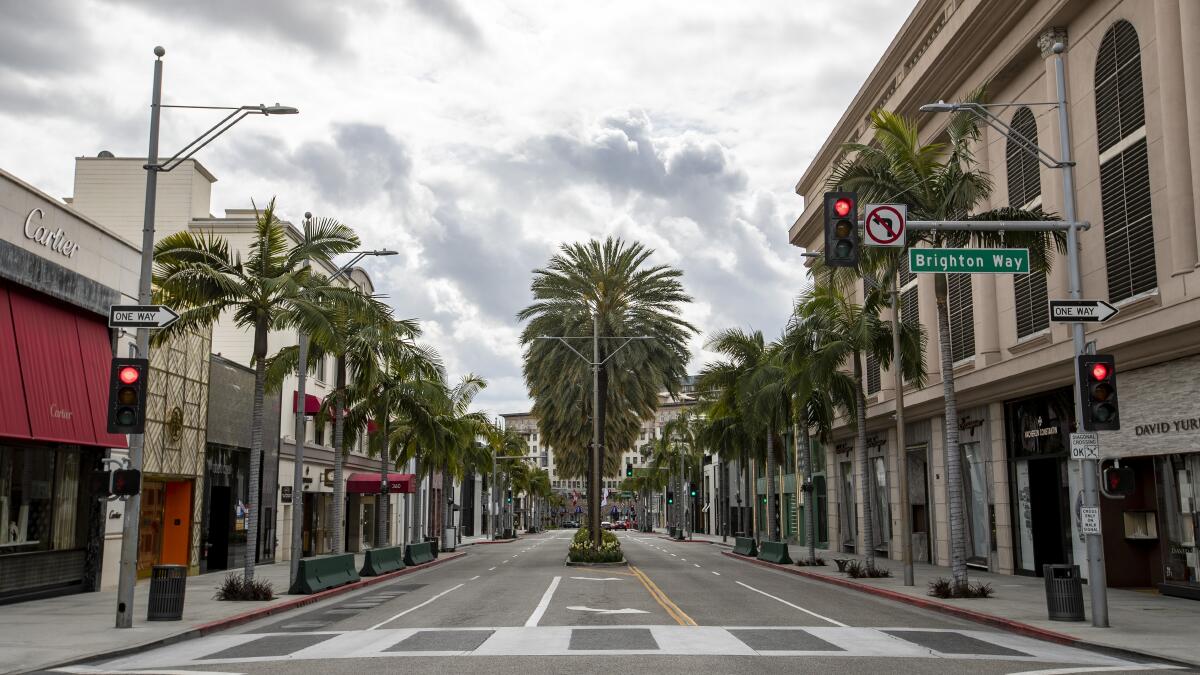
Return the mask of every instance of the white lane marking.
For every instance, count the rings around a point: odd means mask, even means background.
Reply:
[[[720,573],[715,571],[712,571],[712,574],[719,576],[720,576]]]
[[[669,554],[673,557],[678,557],[677,554],[673,553]]]
[[[469,580],[476,580],[480,578],[480,575],[477,575],[473,577]]]
[[[622,579],[614,577],[603,577],[605,578],[589,577],[574,576],[570,579],[581,580],[610,581],[622,581]]]
[[[72,673],[82,675],[142,675],[150,673],[165,675],[242,675],[244,674],[219,671],[168,670],[156,669],[152,671],[140,670],[113,670],[96,667],[80,666],[66,666],[54,669],[50,672]]]
[[[840,627],[849,627],[848,625],[821,615],[799,606],[746,584],[738,580],[736,583],[748,589],[773,599],[781,603],[806,613],[816,618],[823,620]]]
[[[557,587],[561,580],[561,576],[555,576],[544,593],[539,603],[525,623],[525,627],[535,627],[543,616]]]
[[[648,614],[649,612],[642,610],[630,608],[614,609],[602,609],[592,608],[585,606],[568,606],[566,609],[570,610],[591,612],[601,614]]]
[[[488,571],[493,571],[497,569],[497,567],[492,567],[491,569],[490,567]]]
[[[1127,665],[1094,665],[1090,668],[1052,668],[1048,670],[1022,670],[1018,673],[1011,673],[1008,675],[1068,675],[1072,673],[1127,673],[1131,670],[1179,670],[1183,665],[1171,665],[1152,663],[1140,663]]]
[[[695,563],[693,563],[694,566],[698,568],[700,567],[700,565]]]
[[[375,630],[392,621],[430,604],[445,595],[462,587],[465,584],[461,583],[458,585],[446,590],[415,606],[401,612],[388,619],[369,628],[368,630]]]
[[[510,561],[506,559],[501,562],[501,564],[506,564]]]
[[[682,562],[686,562],[686,559],[685,558],[681,558],[680,561]]]

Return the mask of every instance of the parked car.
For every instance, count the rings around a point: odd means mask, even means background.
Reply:
[[[616,530],[627,530],[627,522],[619,520],[612,523],[611,529]]]
[[[562,522],[561,527],[566,528],[579,528],[580,524],[576,521],[571,520],[567,520]]]
[[[609,521],[605,520],[601,522],[601,528],[604,530],[610,530],[613,528],[613,524]]]

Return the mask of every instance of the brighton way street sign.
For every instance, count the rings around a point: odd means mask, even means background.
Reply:
[[[174,310],[164,305],[112,305],[110,309],[108,326],[112,328],[164,328],[175,322],[180,317]]]
[[[1003,274],[1025,274],[1029,272],[1030,261],[1028,249],[1020,248],[980,249],[944,249],[910,248],[908,252],[910,269],[914,273],[980,273]]]
[[[1104,300],[1064,300],[1056,299],[1048,301],[1051,313],[1051,321],[1058,322],[1104,322],[1116,315],[1119,310]]]

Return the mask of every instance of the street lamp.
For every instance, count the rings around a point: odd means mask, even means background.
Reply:
[[[1065,44],[1057,41],[1052,47],[1055,63],[1057,102],[1025,105],[1057,105],[1061,160],[1056,159],[1042,150],[1029,139],[1014,130],[989,111],[985,105],[977,103],[946,103],[942,101],[921,106],[922,112],[945,112],[968,111],[978,116],[1004,136],[1017,141],[1021,148],[1047,167],[1061,170],[1065,218],[1069,226],[1067,230],[1067,254],[1069,293],[1071,299],[1078,300],[1081,296],[1081,278],[1078,253],[1078,228],[1072,170],[1075,164],[1071,157],[1070,131],[1067,110],[1064,58]],[[1103,553],[1103,541],[1100,534],[1088,534],[1086,539],[1093,626],[1108,627],[1108,616],[1105,563]],[[1083,459],[1082,463],[1084,507],[1099,508],[1097,459]],[[1085,352],[1084,328],[1081,322],[1071,322],[1075,360]],[[1080,391],[1081,383],[1075,368],[1075,419],[1083,419]]]
[[[143,168],[147,171],[139,286],[139,304],[150,305],[152,301],[152,277],[155,230],[155,211],[158,173],[170,171],[250,114],[298,114],[298,109],[277,104],[273,106],[242,106],[234,109],[211,106],[191,106],[165,105],[161,103],[162,75],[164,48],[157,45],[153,51],[157,58],[154,64],[148,154]],[[218,109],[234,110],[162,164],[158,157],[160,117],[162,107]],[[141,490],[126,502],[122,531],[122,542],[118,578],[117,608],[115,622],[116,628],[131,628],[133,621],[133,605],[139,531]],[[129,452],[130,468],[140,471],[143,465],[144,434],[129,434]],[[248,555],[255,556],[257,551],[257,528],[255,524],[257,497],[251,492],[251,534]],[[149,358],[149,328],[137,328],[136,346],[139,357]],[[257,481],[258,476],[252,476],[252,482]]]
[[[301,486],[303,478],[304,447],[306,440],[306,412],[305,408],[308,343],[308,336],[301,327],[298,331],[298,356],[294,443],[293,486]],[[303,543],[303,495],[301,490],[298,498],[293,496],[290,572],[289,576],[290,584],[294,585],[298,574],[300,555]],[[387,512],[382,505],[387,496],[383,491],[387,478],[385,453],[381,452],[381,493],[377,507],[378,537],[376,548],[383,545],[388,523],[383,520]],[[344,491],[341,462],[335,462],[334,485],[334,525],[340,540],[342,503]],[[349,270],[364,257],[394,255],[395,251],[386,250],[358,251],[353,259],[336,270],[329,278],[330,283]],[[311,212],[305,212],[306,231],[312,218]],[[386,440],[386,418],[383,422]],[[341,448],[335,448],[335,453],[341,453]],[[337,409],[336,414],[341,415],[342,411]]]

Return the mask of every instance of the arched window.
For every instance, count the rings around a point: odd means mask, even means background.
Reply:
[[[1047,329],[1049,325],[1048,292],[1046,275],[1042,273],[1013,274],[1017,338],[1022,338]],[[1041,206],[1040,165],[1036,157],[1017,142],[1010,138],[1006,147],[1006,166],[1009,201],[1009,206],[1031,210]],[[1033,114],[1028,107],[1020,107],[1014,115],[1011,123],[1012,129],[1036,145],[1038,141],[1036,121]]]
[[[1119,21],[1108,29],[1100,45],[1095,72],[1095,89],[1103,229],[1105,245],[1109,300],[1118,301],[1157,288],[1157,271],[1155,258],[1140,52],[1137,32],[1128,21]]]

